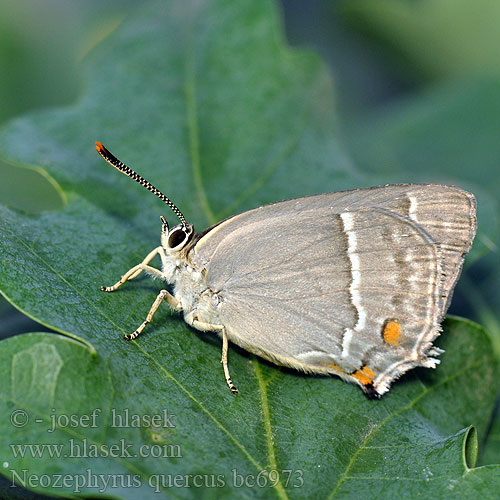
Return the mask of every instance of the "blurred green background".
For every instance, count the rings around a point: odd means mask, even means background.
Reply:
[[[335,82],[338,111],[343,144],[355,165],[385,182],[411,181],[452,182],[471,190],[478,196],[480,220],[487,229],[478,235],[474,254],[468,259],[466,272],[458,287],[450,312],[477,320],[490,331],[496,346],[500,346],[499,306],[498,211],[497,191],[500,186],[500,29],[500,3],[490,0],[479,0],[473,3],[462,0],[389,0],[374,2],[367,0],[282,0],[281,5],[287,37],[291,45],[310,48],[320,53],[329,65]],[[85,87],[85,54],[115,28],[140,2],[129,0],[88,1],[64,0],[3,0],[0,4],[0,124],[24,113],[44,108],[66,106],[78,100]],[[64,203],[63,196],[38,167],[7,163],[0,158],[0,203],[28,213],[59,209]],[[2,299],[0,303],[0,337],[41,328]]]

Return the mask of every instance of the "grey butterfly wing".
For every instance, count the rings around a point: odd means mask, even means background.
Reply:
[[[473,198],[469,194],[455,188],[429,185],[406,185],[342,192],[290,200],[249,211],[222,222],[201,238],[192,250],[192,258],[206,269],[206,283],[220,298],[215,310],[218,321],[225,326],[230,338],[243,347],[273,361],[308,371],[340,374],[348,378],[354,375],[359,385],[370,385],[380,394],[386,390],[393,378],[413,366],[433,363],[427,356],[430,344],[438,333],[439,322],[446,309],[449,294],[459,274],[464,255],[470,246],[475,226]],[[402,334],[396,345],[389,344],[383,337],[384,325],[395,319],[402,326]],[[441,219],[434,217],[427,226],[422,223],[431,217],[438,199]]]
[[[443,301],[441,316],[445,314],[451,302],[454,287],[460,275],[465,256],[469,252],[476,233],[476,201],[473,194],[452,186],[416,184],[409,189],[407,185],[393,186],[390,195],[386,200],[386,208],[407,216],[426,230],[431,237],[439,246],[442,252],[442,262],[445,279],[443,289],[447,295],[447,300]]]

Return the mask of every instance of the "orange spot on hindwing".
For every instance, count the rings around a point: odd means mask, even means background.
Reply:
[[[401,337],[401,331],[402,329],[400,320],[395,319],[391,319],[386,321],[382,333],[383,338],[386,343],[394,347],[398,347]]]
[[[373,380],[376,376],[375,372],[367,366],[363,366],[361,370],[357,370],[351,375],[354,377],[358,380],[364,385],[368,385],[373,384]]]

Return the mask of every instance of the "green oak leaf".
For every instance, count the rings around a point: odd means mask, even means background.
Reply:
[[[475,468],[478,441],[484,440],[498,388],[498,373],[489,338],[479,326],[459,319],[447,320],[439,345],[447,350],[437,370],[413,370],[380,401],[367,400],[358,388],[334,378],[305,376],[264,362],[235,347],[229,354],[232,376],[241,393],[235,398],[226,387],[220,363],[220,339],[188,328],[181,318],[162,307],[141,339],[127,344],[121,336],[134,330],[143,320],[161,284],[138,278],[112,295],[101,294],[98,286],[111,284],[159,243],[159,214],[174,218],[156,198],[103,163],[92,148],[97,139],[170,196],[199,230],[225,216],[269,201],[369,184],[369,176],[356,169],[338,141],[331,77],[317,56],[287,49],[274,4],[265,0],[184,2],[149,2],[88,56],[89,76],[86,92],[76,106],[39,113],[14,121],[0,134],[0,153],[7,161],[43,168],[65,196],[63,209],[31,215],[0,207],[0,291],[18,309],[64,335],[31,333],[0,341],[1,473],[9,480],[34,491],[63,497],[162,498],[342,498],[402,496],[456,496],[473,489],[488,497],[499,488],[497,466]],[[139,418],[141,427],[123,420],[125,414]],[[41,456],[31,455],[33,445],[45,445]],[[147,426],[157,414],[167,419]]]

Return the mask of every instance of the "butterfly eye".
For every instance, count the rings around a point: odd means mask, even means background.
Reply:
[[[173,228],[169,233],[168,239],[167,241],[169,251],[178,251],[182,249],[186,244],[190,240],[193,233],[193,226],[189,224],[186,227],[179,225]]]

